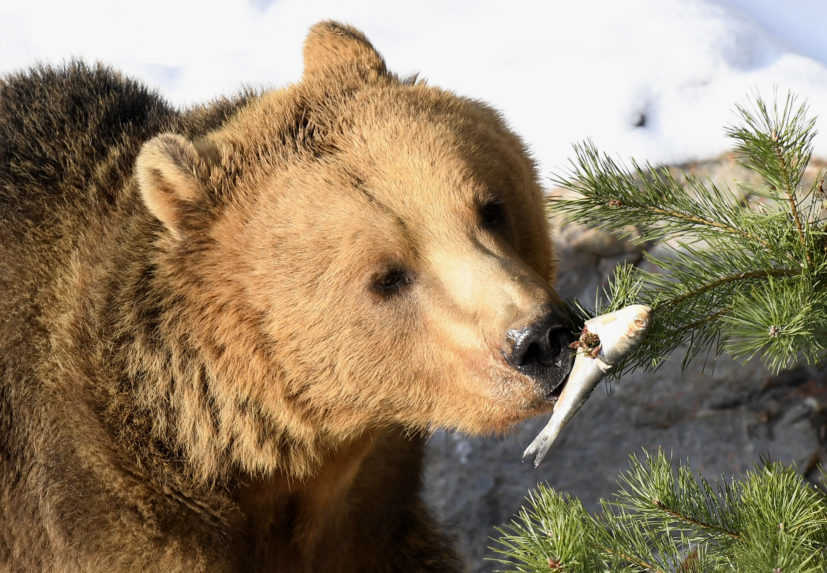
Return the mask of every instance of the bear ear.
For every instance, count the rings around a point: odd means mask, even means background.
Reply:
[[[198,151],[193,143],[180,135],[166,133],[159,135],[144,144],[136,160],[136,177],[142,198],[149,211],[177,238],[182,238],[184,229],[184,214],[187,208],[205,197],[204,191],[196,175],[196,167],[201,159]]]
[[[375,74],[386,74],[386,68],[384,60],[362,33],[354,28],[331,21],[317,23],[311,28],[305,41],[303,54],[304,62],[303,78],[320,75],[339,69],[355,68],[359,70],[371,72]]]

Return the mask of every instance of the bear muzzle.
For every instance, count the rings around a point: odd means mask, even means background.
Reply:
[[[555,399],[560,392],[571,370],[576,353],[569,346],[576,338],[576,330],[565,313],[552,311],[544,314],[539,318],[527,324],[506,330],[506,345],[510,344],[510,351],[503,352],[506,362],[513,368],[536,381],[546,400]]]

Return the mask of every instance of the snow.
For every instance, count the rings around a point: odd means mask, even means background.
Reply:
[[[494,0],[441,2],[430,0],[415,2],[304,0],[201,2],[144,2],[7,0],[0,4],[0,74],[42,61],[60,62],[72,57],[103,61],[147,82],[176,104],[185,105],[236,91],[242,85],[277,87],[300,78],[302,41],[310,24],[323,19],[336,19],[359,27],[382,53],[391,69],[403,75],[418,72],[432,84],[493,103],[530,145],[545,176],[566,166],[572,143],[588,138],[610,154],[655,162],[680,162],[719,154],[730,147],[722,128],[736,119],[732,107],[756,92],[768,97],[791,90],[807,100],[815,114],[827,118],[827,35],[822,32],[827,19],[827,3],[823,0],[788,0],[782,4],[775,0],[648,0],[506,3]],[[816,154],[827,158],[827,136],[816,138]]]

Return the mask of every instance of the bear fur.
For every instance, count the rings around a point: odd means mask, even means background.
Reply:
[[[59,68],[40,66],[0,81],[0,571],[459,571],[461,563],[420,500],[423,441],[433,429],[451,428],[472,433],[498,432],[553,406],[537,383],[502,360],[508,328],[536,319],[558,300],[549,286],[553,265],[536,170],[522,143],[489,106],[392,74],[362,33],[330,21],[313,27],[305,43],[303,79],[293,86],[263,93],[248,92],[182,111],[111,69],[74,62]]]

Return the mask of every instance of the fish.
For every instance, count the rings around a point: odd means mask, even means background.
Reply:
[[[651,320],[651,307],[637,304],[625,307],[590,319],[585,322],[581,336],[573,345],[577,350],[574,364],[547,424],[523,452],[523,461],[534,457],[534,468],[538,467],[563,429],[577,413],[602,378],[624,357],[639,344],[648,328]]]

